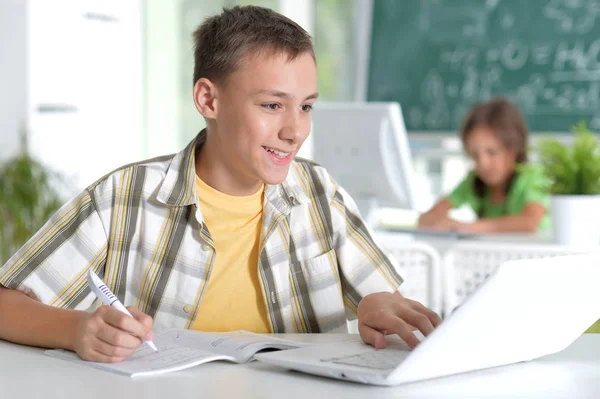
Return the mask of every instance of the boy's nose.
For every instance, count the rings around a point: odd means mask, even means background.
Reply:
[[[290,142],[288,143],[294,144],[300,141],[301,141],[301,137],[302,135],[300,129],[297,127],[285,126],[287,127],[282,128],[280,132],[280,138],[285,141]]]
[[[308,133],[303,131],[303,125],[299,117],[292,112],[290,112],[286,118],[285,123],[282,127],[280,131],[280,138],[293,144],[298,143],[303,141]]]

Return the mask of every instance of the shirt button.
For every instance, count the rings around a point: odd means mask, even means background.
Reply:
[[[201,245],[202,250],[207,251],[209,251],[211,249],[210,245],[206,244],[202,244],[202,247]]]
[[[185,313],[190,313],[193,309],[194,308],[190,305],[187,305],[183,306],[183,309]]]

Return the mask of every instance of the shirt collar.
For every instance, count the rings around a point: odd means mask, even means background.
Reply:
[[[158,201],[169,206],[184,206],[196,204],[195,185],[195,156],[198,151],[206,140],[206,129],[203,129],[183,150],[174,156],[167,170],[166,176],[161,184],[157,197]],[[309,201],[297,178],[293,172],[294,165],[292,164],[286,178],[282,183],[275,185],[265,185],[265,199],[273,205],[281,212],[285,214],[289,213],[292,206],[300,205]]]

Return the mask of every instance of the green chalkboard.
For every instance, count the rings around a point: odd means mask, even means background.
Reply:
[[[401,104],[408,129],[414,131],[455,132],[468,108],[474,103],[486,100],[495,95],[504,95],[517,103],[526,117],[530,130],[538,133],[565,131],[576,122],[584,120],[594,129],[600,129],[600,1],[594,0],[373,0],[373,8],[367,97],[372,101],[397,101]]]

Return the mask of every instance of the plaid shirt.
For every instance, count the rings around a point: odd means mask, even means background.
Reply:
[[[180,153],[125,166],[102,178],[65,205],[0,270],[0,285],[22,291],[43,303],[63,308],[89,310],[96,301],[86,282],[86,271],[92,268],[126,306],[133,305],[154,318],[157,327],[191,328],[198,311],[216,254],[215,246],[202,216],[195,186],[195,155],[206,138],[204,130]],[[396,290],[402,281],[396,268],[374,242],[371,234],[358,214],[355,203],[342,188],[338,186],[323,168],[309,161],[298,159],[293,162],[286,180],[282,184],[266,186],[258,266],[262,292],[272,332],[327,332],[346,331],[346,309],[355,312],[360,299],[370,293]]]

